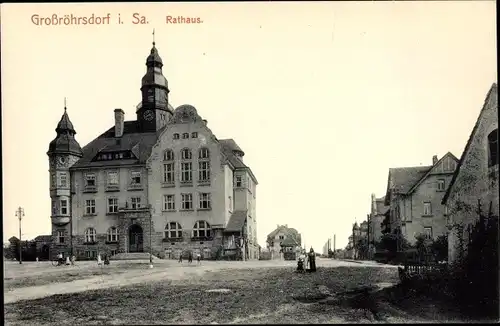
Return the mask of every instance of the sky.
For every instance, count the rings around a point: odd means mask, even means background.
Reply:
[[[245,152],[245,163],[250,166],[259,181],[256,204],[259,242],[264,247],[266,236],[280,224],[287,224],[301,232],[306,245],[320,252],[327,239],[336,234],[336,248],[346,247],[353,223],[364,221],[370,210],[370,194],[385,195],[389,167],[431,165],[433,154],[441,157],[449,151],[459,158],[490,87],[497,79],[495,1],[378,2],[208,3],[1,4],[3,227],[4,240],[18,233],[17,206],[25,209],[22,232],[24,240],[50,233],[49,165],[46,153],[67,98],[68,112],[77,132],[76,138],[82,147],[114,124],[114,108],[123,108],[126,120],[135,119],[135,107],[141,100],[140,87],[154,27],[156,45],[164,63],[163,72],[169,82],[171,104],[175,107],[184,104],[194,105],[218,138],[233,138]],[[37,26],[32,21],[31,16],[105,16],[110,13],[109,25]],[[169,16],[200,17],[200,24],[167,24]],[[148,24],[133,24],[133,13],[146,17]],[[117,24],[118,13],[124,23]]]

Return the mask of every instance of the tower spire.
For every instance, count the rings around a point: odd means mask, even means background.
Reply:
[[[67,104],[66,97],[64,97],[64,109],[66,112],[67,108]]]

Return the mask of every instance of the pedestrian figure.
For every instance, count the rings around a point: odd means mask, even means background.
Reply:
[[[192,254],[191,250],[190,252],[189,250],[188,257],[188,263],[192,263],[192,258],[193,260]]]
[[[106,253],[104,256],[104,263],[105,265],[109,265],[110,263],[109,257]]]
[[[179,261],[177,262],[182,263],[183,258],[182,255],[183,257],[183,252],[180,252],[179,257]]]
[[[71,265],[74,265],[76,260],[76,259],[75,255],[72,255],[70,259]]]
[[[37,256],[36,258],[36,262],[38,263],[39,262],[39,258]]]
[[[97,262],[98,266],[102,266],[102,261],[101,256],[99,253],[97,257]]]
[[[310,248],[309,257],[309,269],[311,272],[315,272],[316,270],[315,257],[315,253],[312,247]]]
[[[59,265],[63,265],[63,255],[61,251],[57,256],[58,264]]]
[[[196,259],[197,261],[198,266],[201,262],[201,257],[200,253],[197,253]]]
[[[297,267],[297,271],[301,273],[305,272],[304,266],[306,258],[306,255],[303,253],[301,253],[298,260]]]

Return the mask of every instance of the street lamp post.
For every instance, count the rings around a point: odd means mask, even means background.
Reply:
[[[151,204],[150,203],[149,208],[150,221],[149,240],[149,245],[150,261],[149,268],[153,268],[152,248],[152,224],[153,208]]]
[[[21,223],[22,217],[24,217],[25,216],[24,211],[25,210],[21,207],[20,206],[16,212],[16,216],[18,217],[19,221],[19,264],[22,264],[22,243],[21,239],[22,235],[21,230]]]

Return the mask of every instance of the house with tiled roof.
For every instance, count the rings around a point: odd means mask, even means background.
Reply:
[[[371,245],[379,242],[382,235],[382,223],[386,217],[387,213],[390,207],[385,205],[385,196],[377,199],[375,194],[371,194],[371,211],[369,217],[369,225],[368,240]]]
[[[284,257],[283,253],[288,252],[296,252],[300,250],[302,246],[301,235],[295,228],[289,228],[287,224],[283,225],[277,225],[276,229],[269,233],[266,240],[267,248],[271,253],[273,259],[283,258]]]
[[[127,121],[123,109],[114,109],[114,124],[82,148],[75,138],[76,131],[66,108],[56,128],[56,138],[49,143],[50,185],[52,233],[51,251],[77,255],[78,259],[95,258],[99,252],[113,255],[120,253],[147,253],[151,251],[155,256],[176,259],[187,252],[200,253],[205,260],[222,255],[225,248],[239,250],[243,259],[258,259],[257,229],[255,208],[257,179],[249,166],[243,162],[245,153],[234,139],[218,139],[194,106],[187,104],[174,108],[169,99],[169,84],[162,71],[163,63],[154,42],[146,62],[146,73],[142,79],[141,100],[134,112],[135,118]]]
[[[448,217],[448,258],[450,263],[457,259],[459,231],[463,232],[464,244],[468,243],[468,227],[477,221],[479,206],[486,215],[499,216],[499,193],[498,180],[499,176],[498,139],[498,98],[497,85],[495,82],[490,88],[478,117],[467,142],[442,202],[447,207]],[[463,225],[463,229],[457,227]]]
[[[432,159],[432,165],[424,166],[392,168],[389,171],[386,194],[384,200],[384,206],[388,207],[387,217],[390,233],[400,233],[412,244],[416,242],[416,236],[422,234],[431,239],[447,233],[446,225],[445,208],[441,202],[446,190],[449,185],[459,159],[449,152],[439,159],[435,154]]]

